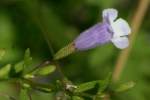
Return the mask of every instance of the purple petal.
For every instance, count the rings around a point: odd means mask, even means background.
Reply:
[[[78,38],[74,41],[75,45],[75,48],[76,46],[77,50],[85,50],[93,48],[99,45],[102,45],[110,41],[112,37],[113,34],[110,32],[109,28],[110,28],[109,24],[105,23],[99,23],[95,25],[82,33],[81,33],[79,37],[76,37]]]

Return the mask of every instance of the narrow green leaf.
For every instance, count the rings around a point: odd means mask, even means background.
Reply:
[[[18,62],[18,63],[14,65],[14,69],[16,73],[18,73],[22,71],[23,71],[24,65],[24,61],[20,61],[22,62]]]
[[[117,86],[119,87],[115,89],[115,92],[123,92],[128,90],[134,87],[135,85],[135,83],[131,81],[132,82],[129,82],[122,84],[119,86]]]
[[[31,64],[32,58],[31,56],[30,58],[30,52],[29,47],[25,52],[24,56],[24,60],[19,62],[14,65],[15,74],[16,73],[18,73],[22,71],[23,73],[27,72],[27,67]]]
[[[11,69],[11,65],[9,64],[7,64],[7,65],[1,68],[0,71],[0,79],[5,79],[9,78],[9,74]]]
[[[32,62],[32,57],[30,55],[30,49],[28,48],[25,52],[24,56],[24,60],[23,63],[24,61],[23,70],[23,74],[26,74],[29,70],[29,68]]]
[[[23,76],[25,77],[23,78],[30,79],[36,77],[32,74],[27,74]]]
[[[30,49],[29,48],[25,51],[24,60],[24,64],[26,68],[30,63],[31,65],[32,57],[30,55]]]
[[[106,79],[99,82],[99,86],[98,93],[96,94],[101,94],[109,85],[111,80],[112,74],[110,73],[106,78]]]
[[[82,92],[92,89],[97,85],[98,81],[91,81],[93,82],[89,82],[78,85],[74,92]]]
[[[30,84],[24,83],[22,84],[23,88],[29,89],[30,88],[31,88]]]
[[[104,91],[108,86],[110,82],[111,78],[111,74],[109,74],[107,78],[105,80],[101,80],[93,81],[81,84],[77,86],[77,89],[75,89],[75,92],[82,92],[87,91],[96,87],[97,85],[98,89],[98,94]]]
[[[57,66],[51,65],[47,65],[49,66],[45,66],[38,69],[34,72],[32,72],[36,75],[45,76],[49,74],[50,74],[55,71],[56,67]]]
[[[49,88],[41,87],[36,87],[35,89],[42,92],[49,93],[53,91]]]

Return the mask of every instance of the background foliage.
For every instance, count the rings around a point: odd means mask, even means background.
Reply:
[[[69,43],[84,30],[101,20],[101,13],[104,8],[108,8],[112,7],[118,9],[120,17],[127,19],[129,23],[137,6],[138,2],[137,0],[0,0],[0,46],[2,52],[6,51],[5,52],[5,56],[1,59],[0,57],[0,66],[2,67],[9,63],[14,66],[23,59],[25,60],[24,55],[24,51],[28,48],[30,48],[33,59],[31,64],[28,69],[32,69],[34,65],[35,66],[39,65],[41,62],[52,59],[52,54],[49,49],[49,45],[53,48],[55,52]],[[136,84],[134,88],[124,93],[120,93],[112,97],[113,100],[150,100],[150,66],[150,37],[149,33],[150,31],[149,27],[150,23],[150,13],[147,13],[142,23],[142,27],[141,27],[130,56],[121,75],[121,79],[119,83],[134,81]],[[108,73],[113,71],[118,55],[120,51],[111,44],[106,45],[88,51],[75,53],[61,60],[60,61],[61,68],[66,76],[75,84],[78,84],[90,81],[99,80],[105,79],[108,75]],[[19,91],[22,91],[20,95],[22,100],[28,100],[28,97],[24,96],[25,90],[20,90],[18,84],[1,81],[0,84],[0,95],[5,94],[19,98]],[[32,95],[32,100],[53,100],[53,93],[45,93],[37,91],[32,90],[28,92]],[[57,79],[59,75],[56,73],[49,75],[44,79],[41,78],[35,79],[41,82],[52,82]],[[5,96],[1,96],[0,100],[8,100]],[[8,67],[4,70],[9,70],[9,64]],[[5,76],[6,79],[10,76]],[[2,74],[0,77],[4,78]],[[147,12],[150,12],[149,8]]]

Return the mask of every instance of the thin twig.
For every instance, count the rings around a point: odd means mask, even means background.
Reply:
[[[116,64],[113,74],[113,80],[114,82],[118,81],[123,70],[129,56],[133,45],[135,40],[138,33],[138,31],[142,23],[144,16],[146,13],[147,9],[149,5],[149,0],[139,0],[139,4],[133,17],[132,20],[131,24],[132,32],[130,39],[130,46],[126,49],[121,52],[116,63]]]
[[[27,8],[31,8],[30,11],[31,11],[30,14],[32,19],[40,29],[41,30],[44,37],[48,45],[50,51],[52,55],[52,57],[54,57],[54,53],[55,55],[50,39],[48,38],[49,36],[48,37],[49,32],[48,27],[46,27],[45,20],[44,21],[42,16],[41,18],[39,15],[40,12],[39,11],[40,8],[39,7],[38,1],[36,1],[32,2],[33,6],[35,3],[37,6],[36,5],[34,9],[33,10],[32,8],[29,1],[25,1],[25,4],[27,5],[24,5],[29,7]],[[62,71],[60,67],[60,65],[58,61],[55,61],[56,67],[60,75],[62,80],[66,77],[65,76]]]
[[[129,56],[133,45],[137,35],[139,29],[143,20],[145,14],[147,10],[149,4],[149,0],[139,0],[139,4],[133,17],[132,20],[131,24],[132,32],[130,39],[130,46],[126,49],[121,52],[116,63],[116,64],[112,77],[113,82],[117,82],[120,78],[121,73],[123,70]],[[110,94],[107,94],[106,97],[105,96],[103,100],[110,100]]]

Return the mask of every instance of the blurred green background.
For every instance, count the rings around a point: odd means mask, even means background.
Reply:
[[[26,48],[30,48],[34,63],[36,65],[45,60],[51,59],[52,55],[50,51],[47,42],[47,38],[55,52],[69,43],[77,36],[83,31],[96,23],[102,19],[101,14],[102,10],[106,8],[116,8],[119,12],[119,16],[127,20],[131,24],[131,19],[136,8],[139,0],[0,0],[0,48],[5,48],[6,54],[0,62],[0,67],[8,63],[14,64],[22,59]],[[142,24],[129,58],[121,75],[121,82],[132,81],[136,81],[136,86],[131,90],[125,93],[121,93],[113,97],[114,100],[150,100],[150,33],[150,7],[148,10]],[[88,51],[75,53],[67,57],[60,61],[62,69],[65,74],[69,79],[75,83],[80,83],[100,79],[105,79],[108,73],[113,71],[118,55],[121,52],[111,44],[105,45]],[[6,93],[14,96],[18,96],[18,92],[15,86],[13,86],[4,82],[0,82],[0,93]],[[53,100],[52,97],[53,94],[43,93],[35,91],[32,91],[33,100]],[[7,99],[0,96],[0,100],[9,100]],[[46,40],[44,34],[48,34]]]

